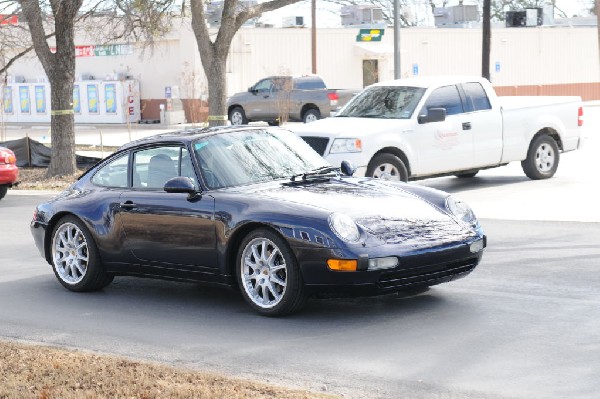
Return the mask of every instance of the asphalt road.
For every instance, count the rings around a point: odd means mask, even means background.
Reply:
[[[12,190],[0,203],[1,236],[0,291],[0,337],[103,352],[224,373],[235,376],[289,386],[321,390],[357,398],[426,397],[460,398],[485,397],[593,398],[600,390],[600,319],[600,275],[597,271],[600,257],[600,224],[579,222],[482,220],[490,241],[482,263],[468,278],[436,287],[419,296],[404,298],[393,295],[375,298],[312,300],[302,313],[279,320],[256,316],[236,292],[225,288],[121,277],[101,293],[71,294],[57,282],[49,267],[39,256],[27,229],[34,205],[48,196]]]

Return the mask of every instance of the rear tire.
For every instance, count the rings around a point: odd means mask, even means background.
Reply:
[[[525,175],[531,179],[536,180],[551,178],[557,170],[560,158],[559,148],[555,140],[550,136],[544,134],[535,138],[531,143],[527,154],[527,158],[523,161],[521,163]]]
[[[304,123],[308,123],[321,119],[321,115],[319,110],[315,108],[312,108],[307,110],[303,116],[303,121]]]
[[[0,185],[0,199],[4,198],[7,193],[8,189],[8,186],[6,185]]]
[[[237,106],[233,108],[232,108],[230,112],[229,113],[229,120],[232,125],[243,125],[248,124],[248,120],[247,119],[244,111],[242,107]]]
[[[286,241],[274,232],[265,228],[261,228],[253,231],[244,238],[240,246],[236,259],[236,272],[238,284],[245,300],[255,311],[264,316],[282,316],[296,312],[302,308],[308,298],[296,259]]]
[[[366,177],[379,178],[386,180],[399,181],[408,182],[408,171],[403,161],[398,157],[390,153],[381,153],[372,158],[367,169]]]
[[[52,240],[50,244],[52,266],[55,274],[60,283],[66,288],[76,292],[95,291],[103,288],[112,282],[114,276],[106,274],[102,266],[96,245],[89,231],[79,219],[73,216],[65,216],[57,223],[52,232]]]

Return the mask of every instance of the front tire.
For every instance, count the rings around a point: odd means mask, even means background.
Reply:
[[[232,125],[243,125],[248,124],[248,120],[247,119],[244,111],[242,107],[237,106],[233,108],[232,108],[230,112],[229,113],[229,121],[230,121]]]
[[[79,219],[73,216],[66,216],[57,223],[52,232],[51,251],[52,267],[57,278],[64,287],[72,291],[81,292],[99,290],[112,282],[113,276],[106,274],[102,266],[95,243],[89,231]]]
[[[313,122],[321,118],[321,115],[319,110],[315,108],[312,108],[307,110],[303,116],[303,121],[304,123],[308,123]]]
[[[408,182],[408,171],[403,161],[398,157],[389,153],[384,153],[376,155],[372,160],[367,168],[366,177],[379,178],[386,180],[399,181]]]
[[[551,178],[556,172],[560,158],[559,148],[555,140],[550,136],[545,134],[539,136],[532,141],[525,160],[521,162],[522,168],[526,176],[533,180],[537,180]]]
[[[282,316],[296,312],[305,304],[307,296],[299,268],[295,257],[288,245],[280,236],[270,230],[262,228],[252,232],[245,237],[240,246],[236,260],[236,273],[239,286],[245,300],[255,311],[264,316]]]
[[[8,186],[6,185],[0,185],[0,199],[4,198],[7,193],[8,189]]]

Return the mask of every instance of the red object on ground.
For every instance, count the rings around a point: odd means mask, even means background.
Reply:
[[[16,165],[16,158],[14,153],[9,149],[4,147],[0,147],[0,185],[7,185],[11,186],[17,182],[19,173],[18,168]]]

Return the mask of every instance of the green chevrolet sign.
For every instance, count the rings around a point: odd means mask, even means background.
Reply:
[[[359,33],[356,37],[356,41],[359,42],[380,42],[382,37],[384,33],[384,29],[360,29]]]

